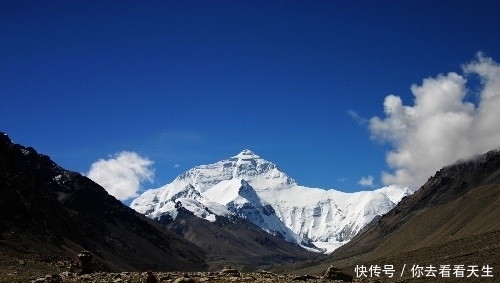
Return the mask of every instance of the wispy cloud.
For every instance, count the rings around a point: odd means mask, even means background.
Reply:
[[[463,75],[452,72],[424,79],[421,85],[412,85],[411,90],[414,96],[414,106],[403,105],[401,98],[395,95],[390,95],[385,98],[384,105],[385,118],[374,117],[370,119],[369,127],[373,138],[388,142],[394,147],[386,156],[387,163],[395,172],[382,172],[382,180],[384,184],[397,184],[417,187],[421,185],[432,175],[442,167],[458,160],[467,158],[473,155],[482,153],[500,146],[500,65],[480,52],[474,61],[462,66]],[[479,76],[481,83],[478,106],[465,100],[467,94],[471,92],[467,87],[467,78],[473,78]]]
[[[374,183],[374,177],[370,175],[366,177],[362,177],[357,183],[363,186],[373,187]]]
[[[348,112],[347,112],[358,124],[363,125],[369,122],[369,120],[360,116],[356,111],[352,110],[348,110]]]
[[[146,182],[153,182],[154,170],[152,166],[154,162],[133,152],[123,151],[110,157],[107,159],[100,159],[92,164],[90,170],[86,175],[95,182],[99,184],[111,195],[122,201],[138,196],[138,193],[141,189],[141,183]]]
[[[179,168],[181,166],[179,164],[175,164],[174,167],[175,168]]]

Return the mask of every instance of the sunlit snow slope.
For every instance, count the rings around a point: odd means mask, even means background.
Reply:
[[[300,186],[291,178],[279,170],[276,165],[261,158],[249,150],[244,150],[238,155],[212,164],[197,166],[180,175],[171,183],[157,189],[149,190],[130,203],[133,209],[151,218],[157,218],[167,215],[173,219],[177,216],[177,209],[181,206],[192,212],[197,216],[213,222],[217,217],[238,216],[246,219],[272,234],[300,244],[306,248],[329,253],[352,238],[355,234],[375,217],[386,213],[405,196],[414,192],[410,189],[396,186],[388,186],[377,190],[351,193]]]

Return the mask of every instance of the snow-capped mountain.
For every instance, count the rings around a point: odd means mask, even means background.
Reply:
[[[137,211],[151,218],[156,219],[166,215],[174,220],[177,216],[178,208],[183,207],[197,216],[212,222],[216,221],[216,215],[227,217],[232,213],[223,205],[211,201],[204,197],[189,183],[180,180],[154,190],[148,190],[131,203],[131,207]]]
[[[197,166],[178,176],[174,181],[185,181],[192,184],[199,192],[203,193],[217,184],[222,181],[237,178],[241,178],[247,181],[255,188],[266,188],[270,189],[286,187],[292,185],[296,185],[295,181],[284,173],[280,171],[276,165],[261,158],[247,148],[237,155],[228,159],[217,162],[213,164]]]
[[[279,219],[273,207],[262,199],[248,182],[241,178],[234,178],[229,180],[225,180],[218,183],[201,194],[208,199],[215,200],[219,203],[226,206],[230,211],[238,216],[246,219],[260,227],[262,229],[269,233],[292,242],[301,242],[299,238]]]
[[[170,217],[175,220],[178,207],[182,206],[199,217],[213,222],[219,217],[237,216],[246,219],[272,234],[307,247],[314,246],[325,252],[330,252],[352,238],[355,234],[375,217],[386,213],[405,196],[414,192],[410,189],[396,186],[385,187],[377,190],[351,193],[301,186],[283,172],[274,164],[261,158],[250,150],[244,150],[238,155],[212,164],[197,166],[180,175],[171,183],[157,189],[149,190],[130,203],[133,209],[151,218]]]

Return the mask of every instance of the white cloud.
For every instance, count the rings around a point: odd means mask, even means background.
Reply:
[[[175,164],[174,167],[175,168],[179,168],[181,166],[179,164]]]
[[[367,186],[372,187],[374,183],[373,184],[374,180],[374,177],[370,175],[366,177],[362,177],[358,182],[358,184],[362,185],[363,186]]]
[[[90,170],[86,175],[95,182],[100,185],[111,195],[122,201],[135,197],[137,197],[141,187],[141,183],[146,182],[153,182],[154,171],[151,167],[154,162],[144,157],[139,156],[138,154],[134,152],[122,151],[106,160],[104,159],[100,159],[92,164]]]
[[[385,118],[373,117],[370,121],[370,127],[372,138],[388,142],[394,147],[386,156],[387,163],[395,172],[382,172],[382,180],[384,184],[396,184],[419,187],[439,169],[460,159],[463,159],[500,147],[500,65],[490,58],[485,57],[482,53],[478,53],[477,58],[462,67],[463,75],[452,72],[445,75],[441,74],[434,78],[424,79],[421,85],[412,85],[411,90],[414,96],[414,106],[404,106],[399,96],[390,95],[385,98],[384,105]],[[467,87],[467,79],[477,75],[481,81],[481,87],[479,95],[479,102],[475,105],[465,100],[471,92]]]

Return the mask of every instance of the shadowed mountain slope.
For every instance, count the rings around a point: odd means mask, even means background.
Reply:
[[[284,239],[271,235],[252,223],[236,216],[230,217],[217,217],[216,221],[212,222],[199,218],[186,209],[180,207],[179,212],[175,220],[160,218],[159,222],[165,224],[168,229],[174,232],[205,250],[208,254],[207,259],[212,270],[219,270],[229,264],[233,267],[243,271],[254,271],[262,267],[277,263],[281,263],[301,261],[320,257],[322,255],[307,250],[294,243],[289,242]]]
[[[57,165],[47,156],[38,153],[32,148],[13,144],[6,134],[0,132],[0,245],[2,257],[13,252],[18,255],[27,254],[49,256],[73,257],[82,250],[90,250],[105,269],[117,271],[124,270],[144,270],[148,268],[167,270],[201,270],[206,268],[204,251],[189,242],[166,230],[157,223],[141,215],[123,204],[110,195],[101,187],[89,179],[77,173],[65,170]]]

